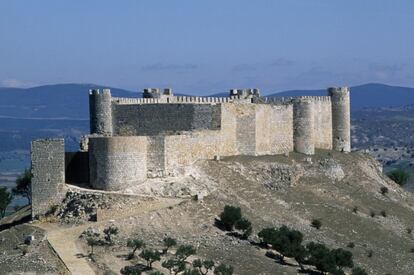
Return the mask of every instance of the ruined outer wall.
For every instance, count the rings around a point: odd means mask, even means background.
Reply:
[[[103,190],[119,190],[145,179],[147,175],[147,137],[91,137],[89,140],[89,154],[90,176],[90,183],[93,188]]]
[[[128,104],[119,104],[113,103],[112,107],[113,113],[113,121],[114,135],[130,136],[143,135],[156,135],[162,133],[170,133],[180,131],[187,131],[207,129],[216,130],[220,129],[220,109],[219,105],[213,104]]]
[[[40,216],[45,214],[49,211],[51,206],[60,203],[64,195],[63,189],[63,185],[65,181],[65,164],[64,141],[63,139],[43,139],[33,141],[31,145],[31,164],[33,177],[31,185],[32,191],[32,217]]]
[[[331,98],[327,96],[315,96],[317,97],[312,97],[313,103],[314,127],[314,144],[315,148],[325,149],[332,150],[332,121],[331,102]]]

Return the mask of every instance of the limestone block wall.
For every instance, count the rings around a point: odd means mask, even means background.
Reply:
[[[207,129],[216,130],[220,128],[221,114],[219,105],[215,104],[113,104],[112,107],[114,135],[128,136],[139,135],[155,135],[165,133],[172,133],[180,131],[186,131]]]
[[[322,96],[318,97],[312,97],[313,103],[314,127],[314,144],[315,148],[326,149],[332,149],[332,121],[331,102],[331,98],[327,96]]]
[[[103,190],[119,190],[143,180],[147,177],[147,137],[143,136],[139,136],[124,137],[120,136],[118,137],[91,137],[89,140],[89,155],[90,177],[90,183],[93,188]]]
[[[280,103],[275,105],[265,104],[256,104],[256,154],[260,155],[269,154],[279,154],[293,151],[293,109],[291,104],[284,104]]]
[[[31,171],[33,176],[31,185],[32,193],[32,218],[46,214],[49,211],[51,206],[60,203],[65,193],[63,190],[63,185],[65,182],[65,164],[64,141],[63,139],[43,139],[33,141],[31,145]]]
[[[310,155],[314,154],[315,148],[314,125],[314,106],[312,98],[296,98],[293,103],[293,127],[294,131],[293,135],[294,149],[297,152],[305,154]]]
[[[332,122],[333,144],[333,149],[339,151],[350,152],[351,148],[350,123],[350,102],[349,89],[346,87],[342,87],[338,88],[334,87],[335,88],[329,88],[328,92],[331,97],[332,103]]]

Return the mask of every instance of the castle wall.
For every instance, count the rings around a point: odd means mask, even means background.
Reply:
[[[147,137],[142,136],[126,137],[90,137],[89,142],[90,183],[93,188],[104,190],[119,190],[143,180],[147,177]]]
[[[113,119],[114,135],[128,136],[139,135],[156,135],[162,133],[171,133],[179,131],[186,131],[206,129],[217,130],[220,128],[220,109],[219,105],[201,104],[117,104],[113,103],[112,107]]]
[[[293,150],[293,110],[292,105],[288,104],[268,105],[270,104],[256,104],[256,154],[260,155],[269,154],[279,154],[289,152]]]
[[[112,108],[111,110],[112,101],[111,94],[109,89],[104,89],[102,93],[99,92],[99,90],[91,90],[89,96],[90,118],[90,131],[92,134],[111,135],[113,130],[112,119]]]
[[[148,136],[147,142],[147,175],[149,178],[156,177],[161,177],[165,175],[166,164],[165,151],[165,136],[160,135],[158,136]]]
[[[331,102],[331,98],[327,96],[322,97],[312,97],[313,103],[314,127],[314,144],[315,148],[324,149],[332,149],[332,121]]]
[[[351,148],[350,121],[350,102],[349,89],[345,87],[340,88],[329,88],[328,92],[332,99],[332,124],[333,146],[334,150],[346,152],[350,152]]]
[[[31,171],[33,176],[31,185],[32,193],[32,218],[46,214],[50,210],[51,206],[55,205],[61,202],[65,193],[63,190],[63,185],[65,182],[65,164],[64,141],[63,139],[42,139],[33,141],[31,145]]]
[[[294,151],[305,154],[310,155],[314,154],[315,147],[314,128],[314,106],[313,101],[310,97],[296,98],[293,103],[293,127],[294,131],[293,133]]]

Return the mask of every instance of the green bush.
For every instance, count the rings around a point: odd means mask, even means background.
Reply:
[[[120,270],[120,273],[123,275],[141,275],[142,273],[142,272],[138,266],[126,266]]]
[[[389,190],[388,189],[388,188],[384,186],[380,188],[380,193],[383,195],[387,194]]]
[[[356,267],[352,269],[352,271],[351,275],[368,275],[368,273],[363,269],[359,267]]]
[[[251,235],[252,231],[252,226],[250,221],[244,218],[242,218],[236,222],[235,227],[237,230],[241,230],[243,233],[242,238],[245,239],[246,239]]]
[[[128,239],[127,244],[128,247],[133,249],[129,256],[129,260],[130,259],[134,258],[136,250],[143,248],[146,246],[144,242],[140,239],[136,238],[132,239]]]
[[[190,256],[196,254],[196,250],[193,246],[189,245],[182,245],[180,246],[179,246],[176,252],[176,256],[179,260],[184,261]]]
[[[31,186],[32,174],[30,169],[25,169],[25,170],[22,174],[17,177],[16,182],[16,186],[12,190],[13,195],[19,195],[28,199],[29,204],[33,203],[32,202],[32,197]]]
[[[152,267],[153,262],[161,260],[160,259],[160,254],[158,251],[150,249],[145,249],[140,253],[140,257],[146,260],[147,264],[147,267],[151,269]]]
[[[303,238],[303,234],[296,230],[290,229],[284,225],[278,229],[270,228],[266,228],[260,231],[258,235],[261,239],[263,243],[269,244],[282,255],[281,261],[284,262],[284,256],[297,258],[299,263],[305,256],[305,250],[302,245]]]
[[[214,270],[214,275],[232,275],[234,271],[233,267],[232,266],[228,266],[224,264],[219,264]]]
[[[384,210],[383,210],[380,212],[383,217],[387,217],[386,211]]]
[[[224,208],[223,212],[220,215],[220,219],[222,223],[226,230],[231,231],[236,223],[236,222],[242,218],[241,211],[242,210],[238,207],[237,207],[226,205]]]
[[[119,228],[116,227],[112,225],[110,225],[110,226],[104,229],[103,232],[105,235],[105,237],[104,237],[107,243],[111,245],[113,244],[113,238],[111,238],[119,233]]]
[[[404,170],[400,169],[396,169],[388,173],[387,176],[395,182],[401,186],[405,185],[408,181],[410,177],[410,174]]]
[[[317,219],[313,219],[311,223],[311,226],[319,230],[321,228],[322,224],[322,223],[321,221]]]
[[[205,260],[203,261],[199,259],[195,259],[192,264],[194,268],[197,268],[200,274],[205,275],[209,273],[209,271],[213,269],[214,267],[214,262],[211,260]]]
[[[165,247],[163,250],[163,254],[167,253],[168,249],[172,247],[177,245],[177,241],[175,239],[168,237],[167,237],[163,239],[163,243]]]
[[[347,246],[347,247],[352,248],[356,247],[355,246],[354,242],[349,242]]]
[[[6,187],[1,187],[0,190],[0,219],[4,217],[6,212],[6,210],[12,199],[12,194],[9,192],[8,192]]]

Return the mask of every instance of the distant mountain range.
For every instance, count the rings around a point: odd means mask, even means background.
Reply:
[[[65,119],[88,119],[88,90],[92,88],[102,88],[105,86],[92,84],[56,84],[24,89],[14,88],[0,88],[0,118],[42,118]],[[414,88],[398,87],[381,84],[367,84],[365,85],[351,87],[351,105],[353,110],[357,110],[366,107],[378,107],[399,106],[403,105],[414,104]],[[294,90],[270,94],[269,96],[288,96],[311,95],[326,95],[326,90]],[[110,87],[113,96],[126,97],[142,97],[139,93],[121,89]],[[227,96],[227,93],[213,95],[216,96]]]

